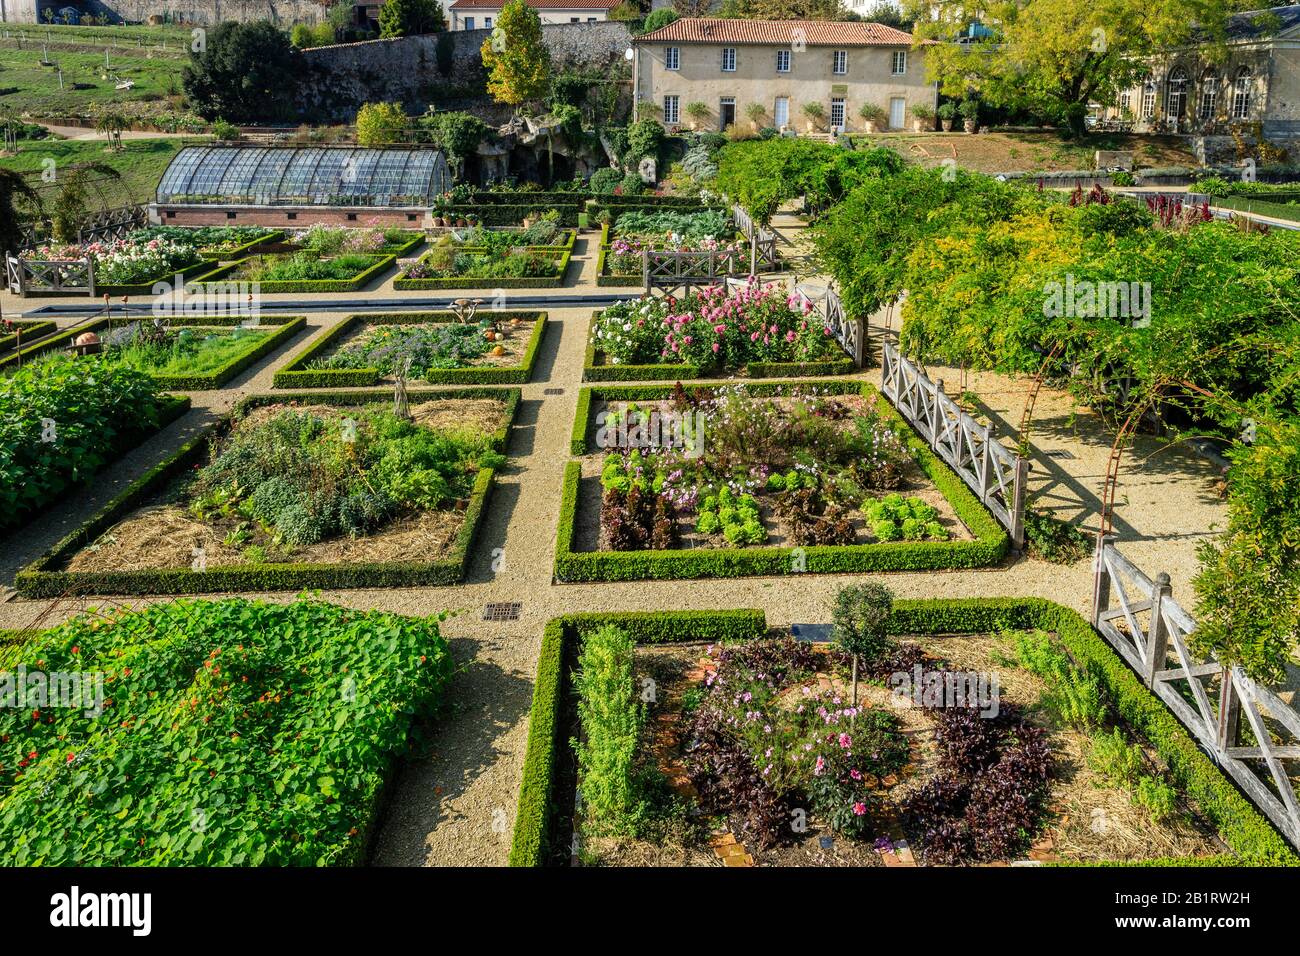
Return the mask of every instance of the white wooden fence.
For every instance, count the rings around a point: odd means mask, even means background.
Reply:
[[[1200,745],[1239,786],[1294,846],[1300,850],[1300,803],[1296,794],[1300,779],[1300,713],[1277,693],[1253,681],[1239,667],[1227,668],[1212,659],[1200,659],[1189,650],[1187,640],[1197,624],[1172,598],[1169,576],[1162,572],[1153,581],[1119,552],[1111,535],[1099,540],[1094,559],[1093,625],[1191,732]]]
[[[942,380],[933,382],[916,366],[900,354],[894,345],[885,341],[882,353],[882,392],[927,441],[944,462],[954,470],[1007,530],[1016,549],[1024,545],[1024,517],[1029,461],[991,437],[990,428],[977,422],[944,393]]]
[[[34,260],[6,255],[6,285],[11,292],[20,295],[60,294],[73,293],[94,296],[95,292],[94,263],[92,258],[52,260]]]

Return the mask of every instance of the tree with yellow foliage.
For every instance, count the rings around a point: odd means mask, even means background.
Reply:
[[[481,46],[482,61],[488,72],[487,89],[496,101],[518,108],[522,104],[541,100],[546,95],[550,81],[550,54],[542,39],[541,23],[538,14],[521,0],[511,0],[503,8],[491,35]]]

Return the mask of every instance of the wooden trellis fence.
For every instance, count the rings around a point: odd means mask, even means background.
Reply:
[[[1227,668],[1212,659],[1199,659],[1188,650],[1187,640],[1196,623],[1173,599],[1168,575],[1162,572],[1153,581],[1119,552],[1111,535],[1100,537],[1094,558],[1093,625],[1181,721],[1210,756],[1232,778],[1293,845],[1300,849],[1300,713],[1275,692],[1250,679],[1239,667]]]
[[[56,260],[33,260],[7,255],[6,260],[6,284],[10,291],[19,295],[38,294],[83,294],[94,296],[95,292],[94,263],[92,258]]]
[[[848,316],[837,293],[829,286],[797,285],[792,294],[802,305],[807,302],[812,311],[827,328],[831,329],[832,335],[859,368],[866,364],[868,357],[866,324],[862,319],[853,319]]]
[[[776,234],[755,223],[749,213],[740,206],[735,204],[732,211],[733,220],[738,230],[750,244],[750,270],[751,274],[778,269],[782,266],[777,247],[778,240]]]
[[[85,225],[78,231],[78,239],[81,244],[108,239],[110,240],[124,238],[133,231],[143,228],[148,224],[146,207],[139,205],[104,210],[92,215]]]
[[[977,422],[944,393],[942,380],[933,382],[914,364],[902,356],[891,343],[884,342],[882,354],[882,393],[916,429],[940,457],[956,472],[1007,530],[1016,549],[1024,545],[1024,517],[1029,461],[991,437],[990,428]]]
[[[748,266],[739,250],[719,250],[697,251],[642,250],[643,280],[647,293],[659,289],[671,293],[688,290],[693,286],[722,285],[728,277],[748,274]]]

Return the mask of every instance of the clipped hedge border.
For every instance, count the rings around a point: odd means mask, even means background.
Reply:
[[[210,262],[218,262],[226,259],[243,257],[256,248],[263,245],[281,241],[285,238],[285,233],[281,230],[273,230],[264,235],[226,251],[200,248],[198,252],[201,258]]]
[[[191,375],[166,375],[150,373],[151,377],[162,387],[186,391],[212,390],[218,388],[298,334],[306,325],[305,317],[278,317],[268,317],[267,322],[279,326],[272,334],[257,342],[252,342],[243,352],[233,356],[227,364],[208,373]]]
[[[261,293],[308,293],[360,291],[375,278],[395,265],[397,256],[393,252],[369,257],[377,260],[371,266],[349,279],[307,280],[251,280]],[[194,291],[215,291],[224,283],[249,280],[232,280],[228,276],[257,256],[249,256],[210,271],[188,286]]]
[[[896,603],[889,630],[897,634],[985,633],[1006,629],[1040,629],[1053,632],[1078,665],[1090,670],[1102,681],[1120,718],[1150,743],[1167,765],[1171,777],[1217,827],[1223,840],[1248,863],[1300,865],[1300,860],[1285,839],[1217,767],[1163,702],[1151,693],[1098,632],[1078,612],[1042,598],[977,598],[957,599],[905,600]]]
[[[1053,866],[1179,866],[1300,865],[1300,859],[1284,838],[1200,749],[1191,736],[1161,701],[1155,697],[1080,614],[1057,603],[1039,597],[897,600],[889,624],[889,632],[900,635],[989,633],[1005,629],[1041,629],[1051,631],[1080,665],[1093,667],[1123,721],[1146,738],[1167,765],[1174,780],[1218,828],[1220,836],[1238,856],[1063,863]],[[567,728],[559,726],[560,705],[569,688],[563,666],[566,644],[587,629],[609,623],[624,627],[642,642],[636,614],[580,614],[553,619],[546,625],[530,714],[529,734],[510,858],[510,866],[541,866],[547,863],[549,828],[555,797],[553,790],[557,754],[568,744]],[[763,636],[762,612],[728,612],[652,612],[659,634],[685,633],[678,640],[721,640]],[[719,617],[709,635],[696,636],[679,616]],[[747,629],[743,615],[756,616]]]
[[[188,412],[192,405],[190,397],[164,394],[160,396],[159,420],[157,426],[119,434],[109,452],[110,458],[101,469],[86,477],[80,486],[84,487],[121,457],[155,436]],[[26,525],[43,516],[60,499],[53,499],[40,504],[32,511],[22,516],[17,524],[7,525],[0,519],[0,539],[19,530]],[[75,493],[80,487],[71,484],[64,494]]]
[[[556,544],[555,579],[563,583],[660,579],[687,579],[811,573],[868,573],[985,567],[999,563],[1009,550],[1009,536],[957,475],[951,471],[872,386],[862,382],[815,381],[821,394],[849,394],[857,391],[874,402],[886,422],[896,426],[907,448],[976,539],[959,541],[900,541],[847,545],[666,550],[577,552],[571,549],[576,531],[581,462],[569,461],[563,479],[560,518]],[[670,397],[671,389],[660,386],[631,386],[618,389],[600,389],[600,398],[632,400]],[[583,388],[570,446],[576,449],[579,426],[585,454],[592,389]],[[786,381],[748,390],[753,395],[783,394],[799,388],[803,383]],[[798,550],[804,558],[804,571],[792,571],[792,556]]]
[[[177,275],[186,281],[196,276],[203,275],[213,267],[210,260],[201,260],[179,270],[173,269],[147,282],[126,284],[95,284],[95,296],[150,296],[155,294],[153,290],[156,284],[165,283],[170,287]]]
[[[37,598],[81,594],[166,595],[224,592],[433,586],[456,584],[463,579],[471,547],[493,487],[494,468],[481,468],[477,474],[463,521],[448,557],[430,561],[400,561],[335,564],[295,563],[227,566],[198,572],[189,568],[130,571],[74,572],[55,569],[181,473],[200,463],[208,453],[208,442],[222,426],[220,422],[204,430],[137,479],[112,501],[17,574],[14,585],[20,595]],[[522,393],[516,389],[412,390],[407,394],[412,402],[437,399],[492,398],[504,403],[505,422],[492,437],[491,448],[503,453]],[[296,401],[313,404],[358,405],[376,402],[376,392],[251,394],[236,405],[231,415],[237,419],[252,407]]]
[[[54,321],[42,320],[13,320],[16,329],[15,333],[0,334],[0,354],[14,349],[18,342],[21,333],[21,339],[30,339],[49,334],[57,330],[57,325]]]
[[[561,704],[569,689],[564,667],[567,645],[594,628],[611,624],[625,629],[638,643],[655,644],[692,641],[746,640],[761,637],[766,633],[766,618],[760,609],[709,611],[578,613],[551,619],[544,630],[530,711],[528,738],[509,861],[512,867],[535,867],[545,865],[549,850],[550,825],[553,812],[556,755],[568,744],[567,728],[561,726]]]
[[[701,366],[691,363],[665,363],[630,365],[618,365],[599,363],[593,334],[594,326],[600,313],[597,309],[588,328],[587,345],[584,359],[583,382],[598,382],[674,381],[705,378],[706,374]],[[811,362],[755,362],[746,367],[746,379],[818,377],[830,375],[849,375],[859,370],[847,355],[842,358],[830,359]]]
[[[292,388],[357,387],[374,386],[379,382],[380,374],[378,368],[344,369],[309,369],[304,367],[341,337],[362,323],[395,324],[445,323],[457,322],[457,317],[451,312],[384,313],[352,315],[328,330],[294,357],[286,366],[274,374],[273,388]],[[502,322],[515,318],[534,321],[534,325],[520,365],[496,367],[473,367],[457,369],[431,370],[422,381],[432,384],[524,384],[530,379],[548,320],[547,312],[515,311],[488,313]]]
[[[535,245],[527,245],[519,247],[531,252],[545,254],[558,254],[568,251],[572,251],[577,239],[577,228],[565,229],[566,240],[558,243]],[[488,251],[488,246],[477,244],[460,244],[451,246],[458,253],[482,254]]]
[[[411,279],[405,277],[405,272],[393,282],[394,290],[469,289],[542,288],[554,288],[563,286],[570,266],[572,251],[571,245],[560,254],[558,265],[558,274],[554,277],[488,278],[459,277]]]

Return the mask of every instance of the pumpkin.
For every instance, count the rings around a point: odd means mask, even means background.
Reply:
[[[101,341],[99,337],[95,332],[86,332],[76,337],[74,345],[83,346],[97,344]]]
[[[497,345],[491,350],[491,354],[495,356],[499,356],[504,355],[505,351],[502,345]]]
[[[492,330],[488,330],[484,333],[485,335],[485,339],[490,342],[495,340],[496,334]]]

